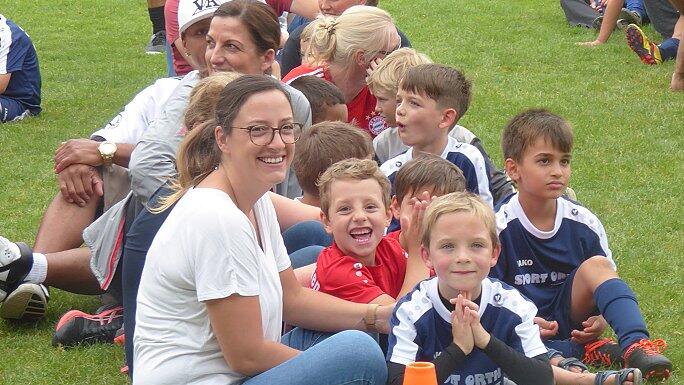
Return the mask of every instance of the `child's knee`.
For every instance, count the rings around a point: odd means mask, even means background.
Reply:
[[[586,260],[580,265],[579,269],[583,270],[593,275],[598,274],[606,274],[612,277],[617,277],[616,272],[612,264],[609,259],[604,256],[598,255],[590,258]]]

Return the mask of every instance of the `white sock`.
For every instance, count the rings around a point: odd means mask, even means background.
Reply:
[[[44,254],[38,253],[33,253],[33,263],[30,271],[24,280],[34,283],[39,284],[44,282],[46,278],[47,273],[48,263],[46,258]]]

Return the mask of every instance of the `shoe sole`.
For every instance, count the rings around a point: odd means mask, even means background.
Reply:
[[[649,371],[643,375],[643,378],[648,381],[654,380],[657,381],[663,381],[669,378],[671,374],[671,369],[666,367],[661,367],[663,368],[656,368]]]
[[[638,30],[640,29],[628,26],[626,30],[626,37],[628,45],[639,57],[642,63],[649,65],[655,65],[659,64],[655,57],[645,46],[642,33]]]
[[[0,317],[6,319],[28,321],[34,321],[43,318],[46,312],[48,299],[40,285],[32,283],[23,283],[16,288],[5,300],[0,308]]]

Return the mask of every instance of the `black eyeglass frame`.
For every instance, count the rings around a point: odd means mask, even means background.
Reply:
[[[230,127],[233,129],[239,129],[248,131],[250,140],[252,143],[258,146],[267,146],[272,143],[272,142],[275,137],[276,130],[280,137],[282,142],[286,144],[293,144],[297,142],[301,136],[303,125],[303,123],[293,122],[291,123],[286,123],[276,128],[264,124],[262,125],[256,125],[245,127]],[[252,135],[252,130],[256,128],[269,128],[271,131],[271,135],[269,140],[264,144],[256,143]],[[287,141],[283,138],[281,129],[289,125],[293,125],[294,141],[290,142]]]

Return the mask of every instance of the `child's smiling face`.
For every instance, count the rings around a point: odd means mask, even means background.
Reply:
[[[391,214],[384,202],[382,188],[376,179],[355,180],[351,179],[340,179],[334,181],[330,187],[330,205],[327,215],[323,215],[323,223],[327,232],[332,234],[335,242],[338,247],[344,254],[357,259],[367,265],[373,265],[377,246],[383,237],[385,228],[389,225]]]
[[[421,247],[421,255],[427,267],[434,269],[437,276],[440,293],[447,299],[455,298],[459,293],[468,293],[468,298],[477,298],[480,294],[482,280],[488,275],[491,268],[496,264],[500,249],[499,245],[493,246],[491,236],[482,219],[470,212],[458,211],[443,214],[437,218],[432,229],[428,248]]]

